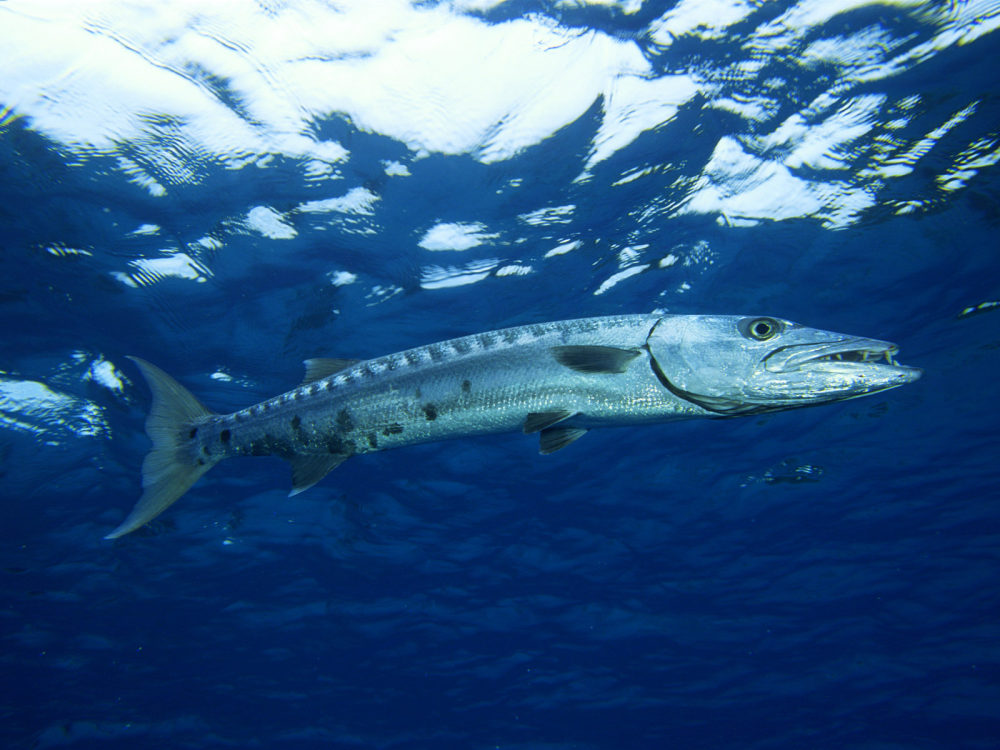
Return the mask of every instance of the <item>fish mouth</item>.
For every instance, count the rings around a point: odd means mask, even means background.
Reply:
[[[896,384],[914,381],[922,375],[922,369],[901,365],[894,359],[900,348],[892,343],[872,339],[852,338],[834,342],[815,342],[779,347],[768,355],[763,362],[765,369],[770,372],[785,373],[805,370],[835,373],[856,372],[863,370],[888,376]]]

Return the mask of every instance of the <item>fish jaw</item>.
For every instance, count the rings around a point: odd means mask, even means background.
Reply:
[[[880,340],[854,337],[846,337],[839,340],[801,343],[778,348],[766,357],[751,382],[750,392],[767,393],[771,401],[784,399],[801,403],[817,403],[858,397],[907,384],[919,380],[923,371],[919,368],[901,365],[894,359],[899,350],[898,345]]]

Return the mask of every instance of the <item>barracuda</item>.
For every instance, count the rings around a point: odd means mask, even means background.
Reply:
[[[278,455],[292,464],[293,495],[310,487],[350,456],[432,441],[510,431],[538,434],[543,455],[562,449],[593,428],[642,424],[700,417],[729,417],[789,409],[858,397],[915,381],[922,371],[895,363],[895,344],[833,333],[770,317],[681,315],[630,315],[555,322],[511,328],[453,339],[369,360],[307,359],[305,380],[298,388],[229,415],[213,414],[165,372],[143,360],[133,357],[153,393],[146,429],[153,445],[143,464],[143,494],[127,518],[105,538],[118,538],[149,522],[182,496],[195,481],[222,459],[239,456]]]

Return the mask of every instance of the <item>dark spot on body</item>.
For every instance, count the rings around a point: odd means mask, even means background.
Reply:
[[[420,363],[421,359],[419,355],[416,351],[408,351],[404,353],[404,357],[406,361],[410,365],[417,365]]]
[[[403,432],[403,428],[400,424],[396,423],[392,423],[383,429],[382,434],[386,436],[395,434],[399,434]]]
[[[427,421],[433,421],[437,418],[438,414],[437,407],[433,404],[427,404],[422,407]]]
[[[220,433],[220,438],[221,442],[226,443],[230,442],[231,436],[231,431],[228,429],[223,429]]]
[[[197,435],[198,431],[198,427],[192,427],[188,435],[189,439],[194,439]]]
[[[462,392],[467,394],[471,392],[471,382],[467,379],[462,381],[461,388]]]
[[[198,458],[197,463],[200,466],[204,466],[206,462],[205,461],[203,458]]]
[[[494,345],[495,341],[493,334],[487,333],[477,334],[477,339],[480,344],[482,348],[486,349],[490,348]]]
[[[294,444],[290,441],[280,436],[266,434],[261,448],[265,454],[275,455],[286,458],[295,455],[296,452]]]
[[[332,455],[350,456],[356,452],[356,445],[354,441],[343,439],[335,435],[328,437],[326,444],[328,452]]]
[[[471,349],[470,343],[465,339],[457,339],[452,342],[451,345],[454,351],[459,354],[467,354]]]
[[[428,347],[428,351],[432,360],[436,362],[440,361],[445,358],[446,355],[439,344],[435,344]]]
[[[511,328],[512,329],[507,329],[501,332],[502,339],[508,344],[514,344],[518,340],[519,336],[517,329]]]
[[[370,447],[374,449],[378,449],[378,444],[377,437],[375,433],[368,433],[367,438]]]
[[[301,429],[301,419],[299,415],[295,415],[291,420],[290,424],[291,424],[292,429],[297,431]]]
[[[343,432],[348,432],[353,429],[353,421],[346,409],[341,409],[337,416],[336,423],[338,428]]]
[[[421,391],[418,387],[415,391],[415,398],[419,399],[422,398],[422,393]]]
[[[319,392],[320,387],[319,384],[315,383],[310,386],[308,390],[311,395],[314,395]]]

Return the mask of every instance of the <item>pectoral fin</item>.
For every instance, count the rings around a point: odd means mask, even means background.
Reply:
[[[306,385],[329,376],[349,367],[361,361],[356,359],[326,358],[312,358],[304,361],[305,371],[305,375],[301,385]]]
[[[551,427],[540,432],[540,453],[544,455],[548,455],[565,447],[578,439],[588,432],[588,429],[568,427]]]
[[[292,468],[292,475],[293,489],[289,492],[290,497],[298,494],[308,489],[320,481],[331,471],[342,463],[349,456],[337,454],[338,455],[310,455],[298,456],[288,459]]]
[[[579,372],[594,374],[617,374],[624,373],[630,362],[640,354],[640,350],[594,345],[568,345],[551,347],[554,358],[561,364]]]

